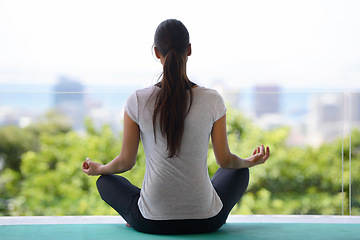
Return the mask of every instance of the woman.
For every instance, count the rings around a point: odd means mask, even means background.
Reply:
[[[125,107],[123,143],[120,155],[105,165],[94,162],[87,158],[83,165],[83,171],[89,175],[101,175],[97,182],[98,190],[103,200],[116,210],[134,229],[141,232],[157,234],[187,234],[212,232],[220,228],[225,222],[232,208],[240,199],[247,187],[249,179],[249,173],[248,168],[265,162],[269,156],[269,148],[262,145],[254,150],[253,155],[245,159],[240,158],[230,152],[227,140],[226,121],[226,109],[222,97],[214,90],[198,86],[189,80],[186,73],[186,65],[187,59],[191,54],[191,45],[189,41],[189,34],[185,26],[178,20],[171,19],[163,22],[157,28],[154,39],[154,49],[156,57],[160,60],[163,66],[163,73],[161,81],[154,86],[136,91],[128,99]],[[143,144],[146,157],[146,172],[141,190],[132,184],[126,179],[114,174],[126,172],[135,165],[140,137]],[[215,157],[220,167],[210,180],[207,168],[207,155],[210,136],[212,141]]]

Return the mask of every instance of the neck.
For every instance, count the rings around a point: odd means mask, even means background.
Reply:
[[[197,87],[197,84],[192,82],[189,80],[188,81],[191,89],[192,88]],[[161,88],[162,84],[162,82],[159,82],[154,85],[155,86],[156,86],[160,88]],[[187,87],[186,85],[186,89],[189,89],[188,85]]]

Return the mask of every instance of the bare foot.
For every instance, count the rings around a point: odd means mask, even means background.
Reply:
[[[126,227],[130,227],[131,229],[131,226],[127,223],[126,222]]]

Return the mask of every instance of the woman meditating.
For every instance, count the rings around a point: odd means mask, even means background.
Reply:
[[[154,48],[155,54],[163,66],[163,72],[161,80],[156,85],[134,92],[128,99],[125,106],[123,138],[123,142],[120,155],[105,165],[94,162],[87,158],[83,165],[83,172],[89,175],[101,175],[97,181],[97,187],[102,199],[119,213],[131,227],[140,232],[156,234],[188,234],[213,232],[220,228],[225,222],[231,210],[240,199],[246,190],[249,179],[249,172],[248,168],[265,162],[270,156],[269,148],[262,145],[256,148],[250,157],[243,159],[231,153],[228,146],[226,124],[226,108],[222,97],[214,90],[199,86],[189,80],[186,71],[187,60],[191,53],[191,45],[189,41],[189,34],[185,26],[178,20],[170,19],[161,23],[156,30],[154,40]],[[143,145],[146,157],[146,171],[141,189],[133,185],[125,178],[116,174],[128,171],[135,165],[140,138]],[[207,165],[207,157],[210,136],[217,162],[220,167],[210,180]]]

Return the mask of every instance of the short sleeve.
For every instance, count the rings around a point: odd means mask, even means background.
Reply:
[[[222,97],[219,93],[216,92],[214,106],[214,122],[215,122],[225,115],[227,109],[224,101]]]
[[[138,100],[136,92],[133,92],[128,98],[125,105],[125,111],[128,115],[135,123],[139,124],[138,115]]]

